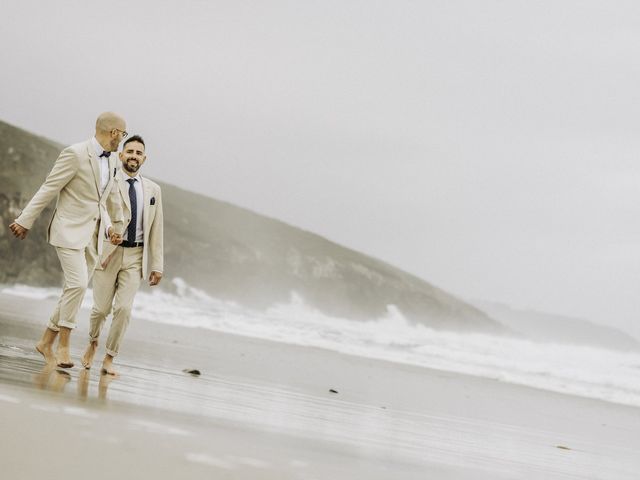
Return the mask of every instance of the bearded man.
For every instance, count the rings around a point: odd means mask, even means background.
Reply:
[[[160,187],[154,182],[140,175],[139,170],[146,160],[144,139],[136,134],[125,141],[120,157],[122,169],[118,177],[118,187],[123,207],[124,225],[123,241],[118,245],[105,245],[100,265],[96,269],[93,281],[93,305],[90,317],[90,333],[89,344],[82,358],[82,364],[86,369],[90,369],[98,344],[98,339],[105,320],[113,308],[113,316],[106,344],[106,351],[101,370],[103,374],[116,375],[113,365],[114,358],[118,355],[124,335],[130,320],[132,307],[135,295],[143,278],[148,279],[149,285],[154,287],[161,281],[163,269],[163,217]]]

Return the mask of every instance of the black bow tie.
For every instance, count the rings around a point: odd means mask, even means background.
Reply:
[[[111,152],[103,151],[103,153],[99,155],[101,156],[99,157],[102,157],[109,158],[111,154]]]

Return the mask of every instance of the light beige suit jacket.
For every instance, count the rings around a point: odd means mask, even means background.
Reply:
[[[52,246],[74,249],[83,249],[91,242],[97,225],[100,233],[97,248],[101,253],[103,242],[99,240],[104,237],[104,228],[108,225],[122,220],[122,208],[114,187],[117,162],[117,153],[112,153],[108,161],[109,169],[109,181],[103,193],[100,194],[101,177],[99,160],[93,147],[91,139],[65,148],[60,154],[47,178],[16,220],[24,228],[31,229],[36,219],[53,198],[56,198],[56,207],[47,232],[47,239]]]
[[[160,186],[154,182],[140,175],[143,191],[144,204],[143,209],[143,244],[142,275],[146,280],[152,271],[163,272],[163,212]],[[126,180],[128,176],[119,169],[116,178],[116,182],[122,204],[124,221],[113,225],[119,233],[123,233],[131,219],[131,208],[128,190],[129,186]],[[111,255],[117,247],[105,240],[100,263],[97,269],[101,270],[103,265],[107,263]]]

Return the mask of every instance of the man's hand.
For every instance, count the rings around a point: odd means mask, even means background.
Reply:
[[[110,240],[113,245],[120,245],[123,241],[122,235],[120,234],[115,233],[110,236]]]
[[[108,232],[109,237],[110,241],[113,245],[120,245],[123,241],[123,239],[121,234],[116,233],[113,227],[109,227]]]
[[[29,229],[27,229],[18,224],[14,221],[15,222],[11,223],[9,227],[12,232],[14,236],[22,240],[26,237],[29,231]]]
[[[162,272],[152,271],[149,278],[149,284],[150,286],[154,286],[160,283],[162,276]]]

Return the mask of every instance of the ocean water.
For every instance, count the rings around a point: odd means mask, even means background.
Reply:
[[[157,290],[151,293],[139,292],[135,300],[133,317],[183,327],[199,328],[305,346],[319,347],[343,353],[489,378],[511,383],[633,406],[640,407],[640,353],[625,352],[593,347],[534,342],[518,338],[486,334],[443,331],[409,323],[394,305],[389,305],[384,316],[366,321],[358,321],[329,316],[311,308],[293,291],[289,302],[275,305],[265,311],[252,310],[234,303],[220,300],[190,286],[180,279],[173,279],[176,293],[168,293]],[[59,290],[18,286],[2,288],[2,293],[37,299],[58,297]],[[90,308],[91,295],[87,294],[82,308]]]

